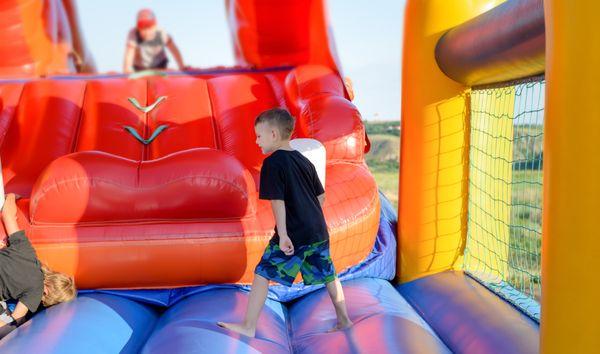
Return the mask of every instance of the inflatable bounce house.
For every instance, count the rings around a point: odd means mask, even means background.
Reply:
[[[237,67],[127,74],[98,74],[81,34],[73,0],[4,0],[0,6],[0,150],[4,191],[20,194],[18,218],[42,261],[52,268],[73,275],[80,290],[77,299],[41,311],[0,341],[1,353],[537,353],[586,353],[600,350],[597,270],[600,265],[600,247],[596,217],[600,178],[598,86],[600,49],[595,23],[600,4],[592,1],[536,0],[407,0],[405,16],[399,208],[397,214],[379,190],[364,160],[370,146],[361,117],[345,84],[323,0],[225,0]],[[332,257],[343,284],[353,328],[328,334],[336,315],[323,286],[305,286],[299,278],[291,288],[273,284],[254,339],[218,327],[215,321],[239,321],[243,318],[254,267],[273,232],[274,222],[269,203],[258,199],[257,182],[264,157],[255,143],[252,123],[259,112],[272,107],[286,107],[297,118],[294,136],[304,153],[318,155],[326,192],[324,211],[330,232]]]

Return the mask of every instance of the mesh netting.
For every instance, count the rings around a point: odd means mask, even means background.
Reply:
[[[545,80],[539,77],[534,79],[507,86],[473,89],[471,96],[471,118],[468,219],[468,233],[465,254],[465,270],[489,288],[515,305],[535,319],[539,320],[541,288],[540,266],[541,262],[542,182],[544,92]]]

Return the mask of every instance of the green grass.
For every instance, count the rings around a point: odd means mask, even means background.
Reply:
[[[380,134],[369,134],[369,139],[371,142],[371,147],[370,151],[366,156],[366,162],[375,178],[378,187],[396,208],[398,203],[399,165],[399,140],[398,131],[393,128],[399,126],[399,122],[380,122],[372,123],[366,122],[367,131],[376,132],[380,132]],[[392,130],[387,128],[392,127]]]
[[[371,171],[376,179],[378,187],[390,201],[397,210],[398,202],[398,186],[399,182],[398,177],[398,171],[380,171],[371,169]]]
[[[513,171],[512,186],[512,212],[510,224],[509,257],[508,256],[509,269],[508,282],[514,287],[540,301],[541,293],[540,283],[541,279],[541,246],[542,216],[542,170],[525,170],[523,171]]]

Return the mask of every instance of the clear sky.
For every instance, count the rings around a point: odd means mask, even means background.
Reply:
[[[99,72],[121,71],[127,31],[135,24],[135,15],[140,8],[149,7],[155,11],[159,24],[170,33],[181,50],[186,64],[196,67],[206,67],[234,64],[233,51],[226,19],[223,0],[112,0],[94,1],[84,0],[78,2],[79,15],[86,42],[95,59]],[[328,0],[329,14],[344,75],[351,77],[354,83],[356,97],[354,102],[362,113],[364,119],[398,120],[400,109],[400,59],[404,0]]]

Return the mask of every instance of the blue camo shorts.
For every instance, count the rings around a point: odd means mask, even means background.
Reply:
[[[292,256],[287,256],[280,248],[278,244],[269,242],[261,259],[254,272],[266,278],[287,286],[291,286],[299,271],[301,273],[305,285],[311,285],[328,283],[334,280],[336,275],[333,263],[330,256],[329,245],[329,240],[326,240],[298,247]]]

